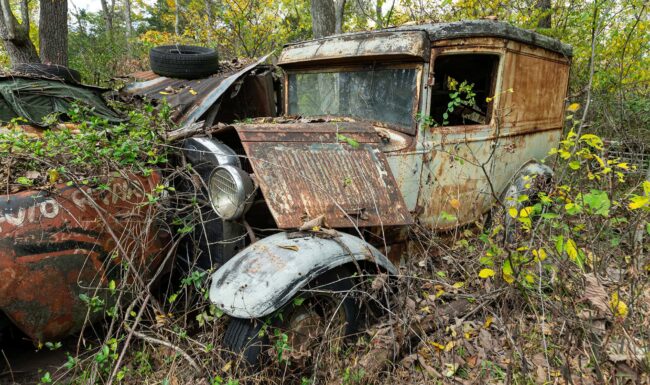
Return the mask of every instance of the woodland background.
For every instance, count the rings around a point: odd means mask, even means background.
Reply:
[[[48,62],[66,64],[82,73],[84,82],[106,86],[111,78],[148,68],[148,50],[153,46],[171,43],[188,43],[217,48],[223,61],[241,57],[254,57],[278,50],[286,43],[334,33],[377,29],[411,23],[438,22],[484,18],[495,18],[557,38],[575,47],[571,78],[570,99],[588,107],[583,111],[590,124],[606,134],[628,140],[648,140],[647,130],[650,118],[649,83],[650,73],[648,0],[632,0],[555,1],[547,0],[349,0],[314,1],[304,0],[100,0],[102,7],[99,12],[89,12],[59,0],[1,0],[3,16],[0,32],[4,45],[33,45],[33,52],[26,54],[27,61],[39,60],[35,53],[40,51],[40,59]],[[12,60],[6,48],[0,52],[0,64],[7,69]]]
[[[522,230],[511,244],[500,241],[498,226],[473,225],[441,236],[415,227],[411,238],[420,246],[401,269],[389,315],[363,334],[355,344],[343,352],[326,347],[304,367],[296,357],[287,358],[282,344],[274,346],[277,359],[260,373],[250,373],[218,354],[226,320],[206,299],[205,275],[183,277],[181,288],[162,299],[166,313],[155,312],[141,297],[133,303],[146,310],[130,345],[124,344],[131,308],[105,311],[116,327],[91,340],[84,334],[75,341],[54,342],[37,348],[65,351],[67,362],[56,369],[42,369],[30,383],[111,384],[121,383],[233,385],[242,383],[351,384],[441,383],[458,384],[646,384],[650,383],[650,172],[608,153],[604,139],[617,140],[627,152],[647,153],[650,145],[650,3],[645,0],[400,0],[101,0],[101,11],[92,13],[58,0],[0,0],[0,36],[4,49],[0,51],[0,63],[7,72],[16,61],[38,61],[64,64],[80,71],[85,83],[114,87],[117,78],[148,68],[148,50],[157,45],[184,42],[216,48],[224,61],[255,57],[280,49],[284,43],[342,32],[360,31],[416,23],[495,18],[560,39],[574,47],[564,138],[549,160],[557,177],[535,204],[508,213]],[[159,120],[140,119],[137,133],[162,124]],[[117,287],[143,297],[144,287]],[[162,143],[152,143],[156,151],[168,148]],[[142,158],[153,151],[143,150]]]

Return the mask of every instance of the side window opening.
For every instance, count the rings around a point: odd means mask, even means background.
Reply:
[[[489,124],[492,113],[492,103],[488,103],[487,98],[494,97],[499,59],[499,55],[491,54],[456,54],[452,55],[443,55],[436,58],[434,65],[434,84],[431,91],[431,116],[437,124],[447,126]]]

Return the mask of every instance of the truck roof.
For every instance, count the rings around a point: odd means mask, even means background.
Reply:
[[[523,29],[502,21],[484,20],[470,20],[456,22],[402,26],[392,29],[398,31],[403,31],[416,30],[425,31],[431,41],[475,37],[497,37],[517,41],[542,48],[559,53],[568,57],[572,57],[572,46],[550,37],[538,33],[531,30]]]
[[[426,61],[428,55],[426,42],[477,37],[496,37],[520,42],[558,53],[567,57],[572,57],[572,47],[553,38],[528,30],[516,27],[506,22],[487,20],[470,20],[456,22],[414,25],[408,25],[380,30],[340,34],[317,39],[287,44],[280,56],[279,64],[290,64],[303,62],[336,59],[347,57],[377,57],[385,55],[411,57],[420,57]]]

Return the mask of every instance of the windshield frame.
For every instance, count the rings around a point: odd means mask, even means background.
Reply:
[[[354,72],[374,70],[403,69],[413,69],[416,71],[415,82],[416,82],[411,111],[411,124],[408,126],[371,119],[340,115],[314,115],[309,117],[348,117],[356,120],[369,122],[376,126],[390,129],[411,135],[416,133],[418,125],[417,113],[420,105],[423,69],[423,65],[421,62],[391,63],[364,62],[346,65],[337,65],[300,67],[284,68],[285,75],[283,81],[284,90],[283,101],[285,114],[289,114],[289,76],[293,74],[312,73]]]

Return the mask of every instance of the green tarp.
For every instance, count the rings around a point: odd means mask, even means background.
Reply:
[[[6,123],[17,117],[25,118],[30,124],[40,126],[44,125],[44,118],[49,115],[58,114],[63,118],[73,104],[83,105],[92,109],[94,115],[115,122],[123,121],[119,114],[112,110],[106,103],[101,94],[104,90],[92,87],[70,84],[55,80],[14,77],[0,78],[0,122]]]

